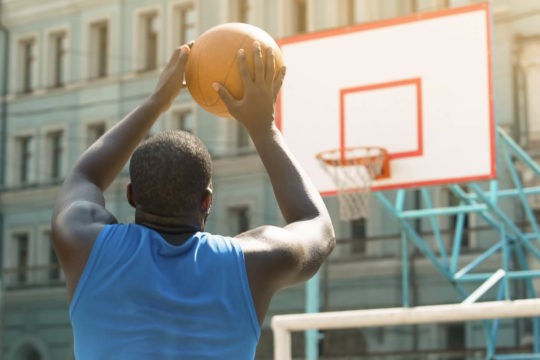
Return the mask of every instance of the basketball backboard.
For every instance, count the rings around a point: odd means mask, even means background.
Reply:
[[[313,33],[282,39],[279,43],[288,72],[278,100],[278,124],[290,148],[309,174],[323,196],[337,193],[334,184],[316,160],[316,154],[325,150],[347,147],[366,146],[381,146],[389,150],[391,177],[373,181],[372,190],[405,188],[489,179],[496,177],[495,140],[491,69],[490,12],[487,3],[462,8],[458,8]]]

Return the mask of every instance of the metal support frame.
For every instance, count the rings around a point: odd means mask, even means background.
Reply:
[[[512,293],[510,283],[517,280],[525,281],[528,298],[537,298],[532,280],[540,276],[540,270],[530,270],[528,263],[530,258],[540,261],[540,237],[539,226],[528,200],[529,196],[540,194],[540,187],[525,187],[520,178],[517,163],[531,170],[536,177],[540,177],[540,166],[499,127],[497,131],[499,166],[499,178],[486,183],[471,182],[466,184],[469,192],[459,185],[449,185],[448,189],[460,199],[460,205],[452,207],[435,208],[431,200],[430,192],[425,188],[421,189],[423,208],[408,210],[402,206],[407,190],[402,189],[397,191],[394,201],[390,200],[389,195],[381,192],[375,194],[381,203],[403,228],[402,241],[402,250],[404,252],[409,241],[430,261],[440,274],[452,284],[462,298],[464,304],[473,304],[489,290],[498,284],[497,300],[510,300],[517,295]],[[498,234],[489,247],[460,267],[463,234],[465,216],[474,213]],[[499,320],[483,323],[486,334],[486,359],[518,359],[509,353],[503,356],[496,354],[496,343],[499,326]],[[449,250],[443,242],[438,218],[447,215],[456,216],[457,220],[455,225],[453,241]],[[533,318],[533,354],[516,354],[520,359],[540,358],[540,318]],[[406,307],[410,306],[408,294],[409,282],[407,260],[402,252],[402,305]],[[419,218],[428,219],[434,239],[429,241],[416,231],[410,220]],[[526,221],[526,226],[519,227],[515,222],[515,216],[506,212],[501,206],[502,199],[513,202],[514,209],[521,209]],[[474,272],[479,267],[495,257],[500,260],[499,266],[489,272]],[[465,291],[464,284],[479,284],[472,292]],[[502,175],[507,175],[507,179],[501,180]],[[510,183],[510,188],[502,188]]]
[[[460,200],[459,205],[451,207],[435,207],[429,190],[425,188],[420,189],[422,208],[406,209],[405,202],[408,190],[403,189],[395,191],[395,198],[391,201],[389,193],[376,192],[375,196],[383,206],[401,225],[402,304],[405,308],[415,305],[410,303],[409,292],[410,277],[408,259],[410,243],[416,247],[431,263],[435,268],[456,290],[463,299],[463,306],[473,305],[489,290],[498,285],[496,300],[503,304],[520,297],[511,291],[511,281],[524,281],[527,299],[537,298],[532,279],[540,278],[540,270],[532,270],[529,266],[529,258],[540,261],[540,237],[539,226],[528,200],[529,196],[540,195],[540,187],[525,187],[520,179],[517,163],[533,172],[535,177],[540,177],[540,167],[502,128],[497,127],[498,178],[484,183],[470,182],[464,186],[455,184],[445,187]],[[489,246],[471,260],[465,261],[461,255],[465,221],[466,216],[473,213],[498,234]],[[486,359],[540,359],[540,318],[536,316],[533,320],[533,354],[512,354],[498,355],[496,351],[499,320],[483,321],[486,344]],[[443,216],[457,216],[451,246],[444,243],[439,218]],[[520,227],[515,223],[515,216],[507,214],[500,204],[504,201],[514,203],[514,209],[519,208],[523,212],[527,225]],[[318,296],[317,278],[309,282],[306,303],[309,312],[317,311],[314,305],[319,303],[313,297]],[[431,229],[432,240],[425,239],[413,223],[419,219],[427,219]],[[493,257],[501,261],[497,267],[487,272],[474,271]],[[311,348],[314,348],[316,332],[308,332],[311,340]],[[465,283],[470,290],[471,284],[479,284],[473,291],[465,290]],[[314,352],[310,352],[309,360],[318,358]],[[315,329],[316,327],[302,327],[302,329]],[[283,346],[290,346],[290,333],[288,343]],[[508,176],[503,180],[502,175]]]

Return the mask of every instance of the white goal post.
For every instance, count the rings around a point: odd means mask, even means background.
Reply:
[[[434,323],[461,322],[493,319],[535,317],[540,315],[540,299],[523,299],[524,300],[482,302],[470,304],[450,304],[412,307],[408,308],[388,308],[331,312],[278,315],[272,317],[271,324],[274,336],[274,360],[291,360],[291,332],[294,331],[357,328]]]

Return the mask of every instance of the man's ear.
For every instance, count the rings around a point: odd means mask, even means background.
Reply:
[[[210,212],[212,205],[213,194],[211,188],[207,188],[204,193],[203,197],[202,206],[203,210],[207,212],[208,213]]]
[[[127,186],[126,191],[126,195],[128,203],[134,208],[136,208],[136,205],[132,189],[131,183],[130,182]]]

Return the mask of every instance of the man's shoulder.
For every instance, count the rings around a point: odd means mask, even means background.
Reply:
[[[242,233],[234,237],[234,241],[238,242],[244,251],[247,253],[273,252],[274,251],[281,252],[285,249],[290,249],[294,247],[297,242],[293,233],[281,227],[270,225],[264,225]]]
[[[53,216],[52,222],[53,238],[57,248],[73,249],[75,251],[81,248],[89,249],[106,225],[117,222],[116,220],[104,207],[89,201],[78,200],[73,202]]]
[[[224,253],[225,252],[234,252],[243,251],[240,242],[234,237],[207,232],[199,232],[198,235],[200,244],[206,245],[211,249],[216,252]]]
[[[72,228],[89,226],[95,224],[103,224],[103,225],[115,223],[117,222],[115,217],[104,207],[93,202],[82,200],[76,200],[57,212],[53,218],[53,226],[58,226]]]

